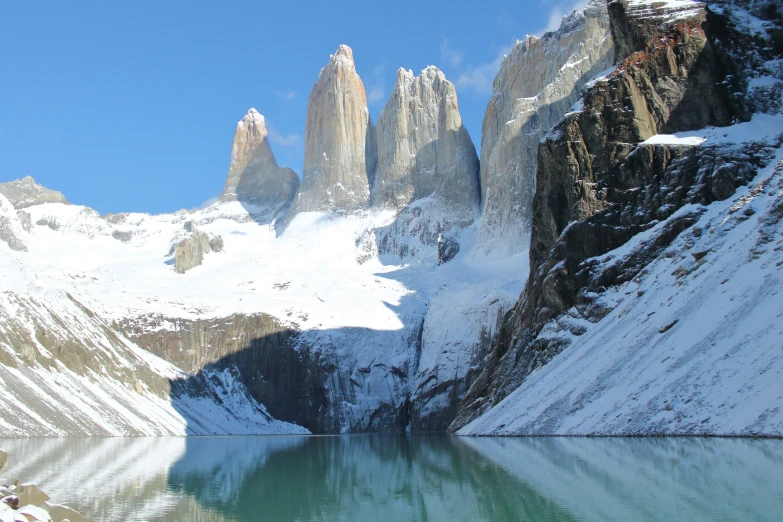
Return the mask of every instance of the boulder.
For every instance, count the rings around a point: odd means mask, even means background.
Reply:
[[[222,237],[209,234],[193,229],[192,234],[175,245],[174,251],[175,259],[175,272],[182,274],[193,268],[202,264],[204,256],[209,253],[222,251],[223,247],[223,242]]]

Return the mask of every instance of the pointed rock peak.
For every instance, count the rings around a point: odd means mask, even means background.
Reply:
[[[338,57],[343,56],[352,61],[353,61],[353,55],[352,50],[348,45],[341,44],[333,56]]]
[[[374,176],[376,156],[373,127],[370,118],[364,86],[354,67],[353,54],[349,47],[341,45],[322,70],[309,95],[305,133],[305,144],[303,174],[301,187],[281,227],[285,227],[299,212],[352,211],[369,208],[370,190]]]
[[[412,71],[401,68],[397,71],[396,87],[380,114],[376,130],[378,153],[378,164],[372,203],[378,208],[400,210],[415,201],[427,199],[431,208],[440,207],[436,213],[442,224],[447,222],[453,225],[465,226],[473,222],[479,202],[479,164],[474,145],[463,125],[457,103],[456,91],[440,69],[429,65],[415,78]],[[428,244],[432,244],[436,236],[421,239]]]
[[[265,119],[263,115],[258,112],[255,108],[251,108],[248,112],[243,118],[242,122],[248,123],[252,123],[258,125],[265,126]]]
[[[282,210],[291,200],[299,184],[298,176],[290,169],[279,167],[274,157],[268,140],[264,116],[252,107],[237,125],[232,147],[230,168],[220,201],[238,201],[254,205],[270,219]]]
[[[354,68],[354,61],[352,49],[346,45],[342,44],[338,48],[334,54],[330,56],[330,64],[337,64],[347,66]]]
[[[21,179],[21,183],[29,185],[33,185],[36,184],[34,179],[32,176],[28,175]]]
[[[408,79],[413,80],[414,76],[413,71],[409,69],[407,70],[401,66],[397,71],[396,78],[396,83],[400,83]]]
[[[397,71],[394,90],[400,89],[406,86],[410,86],[415,80],[414,74],[412,70],[407,70],[401,67]]]
[[[409,87],[416,82],[423,83],[432,84],[436,82],[448,82],[444,73],[437,67],[432,65],[431,65],[423,69],[419,76],[415,76],[412,70],[407,70],[402,67],[398,69],[395,84],[395,90],[405,86]]]
[[[431,77],[437,76],[441,77],[445,80],[445,75],[437,66],[433,65],[429,65],[421,71],[421,75]]]
[[[245,116],[237,123],[237,133],[249,132],[259,140],[264,140],[267,135],[267,130],[265,124],[265,117],[252,107]]]

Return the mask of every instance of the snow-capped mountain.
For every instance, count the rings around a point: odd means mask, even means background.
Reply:
[[[352,432],[459,429],[464,433],[780,433],[781,358],[780,220],[783,50],[775,42],[782,23],[764,2],[594,2],[564,19],[560,30],[518,44],[501,67],[485,120],[481,164],[460,119],[455,87],[433,66],[416,77],[403,69],[376,128],[372,123],[350,49],[342,45],[321,71],[310,97],[303,184],[274,160],[262,115],[252,109],[238,125],[223,198],[207,208],[160,215],[130,213],[104,216],[26,180],[0,185],[0,359],[0,435]]]

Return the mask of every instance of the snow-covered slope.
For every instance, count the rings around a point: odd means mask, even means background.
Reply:
[[[558,434],[579,435],[662,434],[783,435],[783,258],[783,149],[772,166],[761,171],[752,185],[738,191],[736,197],[705,209],[685,206],[680,213],[702,213],[695,225],[634,279],[605,293],[600,300],[613,311],[597,324],[578,318],[577,312],[548,327],[553,335],[563,335],[563,322],[581,324],[583,333],[573,337],[573,344],[541,369],[530,375],[517,390],[480,418],[463,428],[459,434]],[[633,255],[656,230],[652,230],[599,259],[605,267]],[[783,121],[778,121],[777,131],[783,131]]]
[[[522,297],[497,336],[488,371],[477,379],[454,426],[463,435],[641,435],[783,435],[783,173],[780,48],[773,43],[781,23],[759,19],[732,1],[710,11],[700,2],[615,2],[609,6],[620,61],[615,72],[587,87],[582,103],[541,141],[530,278]],[[672,69],[663,56],[675,57],[683,63]]]
[[[58,234],[47,226],[37,225],[26,231],[15,214],[5,213],[10,227],[30,250],[11,249],[7,243],[0,243],[0,271],[3,275],[0,301],[0,435],[11,436],[210,434],[215,433],[303,433],[303,428],[276,421],[247,393],[229,393],[236,390],[236,377],[229,372],[214,372],[197,385],[188,383],[189,375],[134,344],[92,311],[73,290],[78,288],[80,276],[73,272],[74,265],[58,265],[57,242],[42,242],[36,231],[43,230],[45,236]],[[50,208],[48,216],[64,224],[63,237],[80,237],[80,232],[66,232],[72,224],[74,229],[87,224],[67,221],[74,208],[77,216],[97,216],[77,208],[55,203],[55,209],[67,209],[60,214]],[[64,273],[48,272],[39,265],[67,268]],[[171,396],[171,385],[181,381],[181,394]],[[9,209],[10,203],[0,194],[0,208]],[[122,244],[109,236],[107,241]]]
[[[29,232],[17,225],[13,229],[28,251],[16,253],[3,244],[0,259],[7,270],[1,286],[7,297],[7,322],[22,328],[19,300],[28,294],[37,306],[61,307],[45,318],[46,327],[59,321],[71,326],[78,316],[97,331],[86,335],[76,330],[70,337],[90,339],[113,336],[135,354],[140,351],[118,329],[176,337],[183,334],[177,321],[202,321],[263,313],[274,318],[283,328],[295,333],[294,346],[303,353],[319,355],[318,369],[324,374],[324,392],[333,412],[327,430],[403,429],[412,394],[427,394],[414,406],[427,414],[441,410],[426,405],[431,400],[449,403],[452,410],[465,388],[464,377],[480,363],[482,339],[492,334],[498,312],[509,307],[522,287],[517,258],[496,266],[472,266],[462,256],[438,268],[436,248],[421,246],[414,265],[393,256],[366,256],[367,244],[372,248],[372,230],[384,226],[395,217],[390,211],[342,217],[323,213],[301,213],[278,238],[273,225],[257,224],[242,203],[222,202],[203,210],[163,215],[127,214],[102,217],[90,209],[74,205],[44,204],[28,208],[32,225]],[[173,270],[172,247],[196,229],[224,239],[223,251],[206,254],[203,264],[180,275]],[[18,363],[17,378],[36,379],[36,386],[49,385],[38,395],[48,395],[63,403],[82,385],[52,378],[65,369],[45,369]],[[173,408],[189,418],[190,431],[249,431],[244,420],[236,427],[221,427],[196,418],[199,408],[180,398],[174,407],[159,393],[158,408]],[[461,334],[445,346],[422,343],[422,329],[430,307],[435,313],[426,325],[427,339]],[[171,432],[184,429],[182,419],[149,420]],[[176,379],[178,369],[163,364],[156,374]],[[6,350],[21,359],[19,343],[6,340]],[[19,426],[8,411],[2,415],[9,426]],[[137,399],[130,377],[127,389],[130,398]],[[427,378],[417,378],[423,345],[424,355],[421,370]],[[468,242],[476,235],[473,228],[463,234]],[[192,370],[218,361],[206,358]],[[446,419],[427,424],[445,428]],[[449,299],[434,298],[448,290]],[[118,357],[107,355],[107,366]],[[144,426],[145,433],[160,432]],[[52,421],[52,434],[60,428]],[[9,209],[12,223],[18,217]]]

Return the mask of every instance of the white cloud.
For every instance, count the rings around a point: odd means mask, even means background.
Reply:
[[[292,134],[284,135],[278,132],[274,126],[267,124],[267,135],[270,142],[283,147],[293,147],[298,145],[301,143],[302,139],[301,135],[293,133]]]
[[[197,210],[202,210],[210,206],[215,203],[219,200],[219,196],[215,196],[203,202],[198,206],[194,209]]]
[[[548,19],[547,25],[535,33],[541,35],[546,32],[557,30],[560,26],[562,22],[562,18],[576,10],[583,10],[586,6],[589,0],[578,0],[570,2],[560,2],[552,6]],[[549,5],[549,2],[542,2],[541,5],[544,6]]]
[[[374,80],[372,84],[368,84],[366,92],[368,104],[372,104],[385,101],[385,90],[383,86],[383,77],[385,69],[385,64],[374,66],[373,71]]]
[[[292,90],[293,91],[289,91],[275,90],[274,93],[277,97],[286,101],[290,101],[296,97],[297,96],[297,92]]]
[[[482,94],[491,93],[494,79],[506,54],[510,51],[510,47],[506,47],[501,50],[495,58],[490,62],[476,66],[468,65],[462,73],[458,77],[455,83],[459,87],[473,90],[477,93]]]
[[[372,85],[367,92],[367,97],[368,103],[375,103],[381,101],[383,101],[385,97],[385,93],[383,87],[379,85]]]
[[[463,61],[463,57],[462,53],[452,47],[448,38],[441,36],[441,43],[440,47],[441,59],[448,63],[453,67],[459,67]]]

